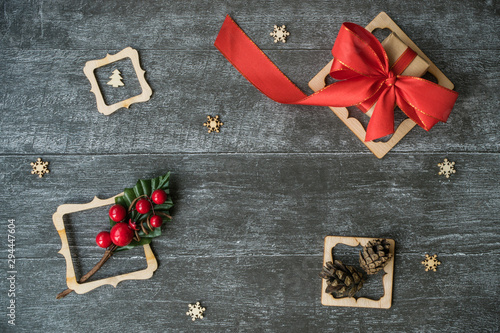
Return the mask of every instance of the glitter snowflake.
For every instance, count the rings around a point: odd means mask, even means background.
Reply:
[[[443,162],[436,165],[440,167],[439,175],[445,175],[447,179],[448,178],[449,178],[451,174],[456,172],[455,167],[454,169],[455,162],[453,162],[447,161],[449,160],[445,158]]]
[[[197,319],[201,319],[203,318],[203,314],[205,310],[205,308],[203,307],[201,307],[200,302],[195,303],[197,304],[189,304],[189,311],[185,313],[187,314],[185,315],[191,316],[192,320],[193,321],[195,321]]]
[[[427,254],[425,254],[425,260],[421,262],[424,266],[425,264],[425,271],[427,271],[431,270],[436,271],[437,266],[441,264],[441,263],[437,258],[437,254],[430,256]]]
[[[220,128],[223,124],[220,120],[218,115],[215,117],[211,117],[210,115],[206,118],[209,120],[202,125],[208,128],[208,133],[210,133],[214,131],[218,133],[220,132]]]
[[[284,43],[286,42],[286,38],[291,34],[284,28],[286,28],[284,24],[280,27],[279,27],[276,25],[274,25],[274,31],[270,33],[270,37],[271,35],[274,39],[274,43],[276,43],[280,41]]]
[[[42,178],[45,173],[49,173],[50,172],[48,168],[48,166],[49,162],[43,162],[41,158],[38,158],[36,162],[31,162],[32,169],[31,174],[38,174],[40,179],[41,178]]]

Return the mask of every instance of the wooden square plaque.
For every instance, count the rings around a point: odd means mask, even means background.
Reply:
[[[352,297],[335,298],[330,294],[326,293],[327,283],[325,279],[322,280],[321,303],[326,306],[364,307],[367,308],[380,308],[387,309],[391,307],[392,303],[392,297],[394,266],[395,244],[394,239],[387,239],[391,246],[390,250],[391,258],[383,269],[385,273],[382,278],[384,294],[378,301],[363,297],[358,298]],[[323,266],[325,266],[327,261],[334,261],[333,254],[335,246],[339,244],[344,244],[353,247],[366,245],[370,241],[378,238],[354,237],[326,236],[324,243],[324,253]]]

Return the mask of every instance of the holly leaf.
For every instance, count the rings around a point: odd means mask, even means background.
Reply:
[[[125,201],[126,205],[125,207],[127,208],[130,206],[134,199],[135,199],[139,196],[137,194],[136,196],[134,189],[130,188],[126,188],[125,190],[124,188],[124,193],[123,197]],[[116,203],[116,198],[115,201]]]
[[[159,189],[163,189],[164,190],[168,189],[170,173],[168,173],[166,174],[158,177],[152,180],[152,184],[155,183],[152,186],[152,191]],[[166,190],[167,194],[169,193]]]
[[[161,227],[159,228],[154,228],[153,231],[151,231],[147,230],[150,232],[147,234],[145,234],[142,230],[139,232],[138,233],[141,238],[143,237],[148,238],[153,238],[157,237],[161,235]],[[145,228],[148,229],[147,227]]]
[[[155,207],[155,210],[160,211],[167,211],[171,208],[173,207],[173,203],[170,199],[166,201],[164,201],[166,202],[160,205],[156,205]]]
[[[151,180],[139,180],[140,183],[144,193],[149,193],[149,195],[152,194],[151,187]]]
[[[134,240],[129,244],[125,246],[121,247],[119,247],[114,251],[117,252],[131,249],[137,246],[141,246],[143,245],[150,244],[152,240],[152,238],[148,238],[144,237],[146,238],[141,238],[140,241],[136,241]]]
[[[115,203],[118,204],[123,205],[121,206],[127,207],[127,204],[123,196],[120,196],[115,198]]]

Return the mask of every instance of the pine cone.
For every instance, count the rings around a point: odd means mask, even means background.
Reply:
[[[366,271],[367,274],[371,275],[376,273],[382,269],[387,263],[391,257],[390,250],[390,243],[385,239],[376,239],[368,242],[359,253],[359,260],[361,268]]]
[[[335,297],[351,297],[362,288],[364,280],[362,274],[356,270],[356,267],[345,265],[340,260],[335,260],[334,262],[328,262],[319,275],[321,278],[326,279],[328,285],[325,292],[331,294]]]

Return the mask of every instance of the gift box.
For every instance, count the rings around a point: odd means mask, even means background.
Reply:
[[[385,12],[381,12],[375,19],[366,26],[367,31],[373,32],[376,29],[382,29],[386,28],[392,31],[390,35],[382,41],[382,45],[387,54],[391,67],[400,58],[407,48],[411,48],[417,55],[401,74],[406,76],[421,77],[428,71],[437,79],[438,84],[443,86],[449,89],[453,89],[454,85],[430,60],[411,40],[396,24]],[[365,141],[366,133],[365,127],[355,117],[349,117],[349,110],[345,107],[329,107],[349,128],[378,158],[381,158],[389,152],[416,124],[413,120],[407,118],[401,122],[390,138],[386,141]],[[332,59],[309,83],[309,87],[315,92],[323,89],[326,85],[326,80],[330,73],[333,62]],[[371,117],[376,103],[367,110],[362,109],[367,117]]]
[[[312,79],[308,85],[316,92],[308,96],[297,87],[258,47],[228,15],[225,19],[214,44],[228,60],[247,80],[268,97],[277,102],[287,104],[329,106],[357,136],[377,157],[381,158],[417,124],[428,131],[438,122],[446,122],[458,96],[456,92],[452,91],[453,85],[444,75],[391,19],[383,11],[365,28],[350,22],[343,22],[332,49],[334,60]],[[357,106],[370,117],[366,129],[355,117],[349,117],[348,106]],[[396,104],[408,118],[394,130],[394,109]],[[378,28],[391,30],[392,34],[382,44],[371,32]],[[427,71],[437,79],[438,84],[419,78]],[[327,85],[325,81],[328,75],[337,81]],[[392,135],[388,141],[374,141]]]
[[[401,57],[407,48],[407,45],[400,40],[395,33],[391,33],[387,38],[382,41],[381,43],[385,50],[389,59],[389,63],[392,67],[396,61]],[[428,71],[429,65],[424,59],[417,55],[408,66],[402,73],[402,75],[420,77],[424,75]],[[365,113],[367,116],[371,117],[375,107],[376,101],[375,104],[370,107]]]

